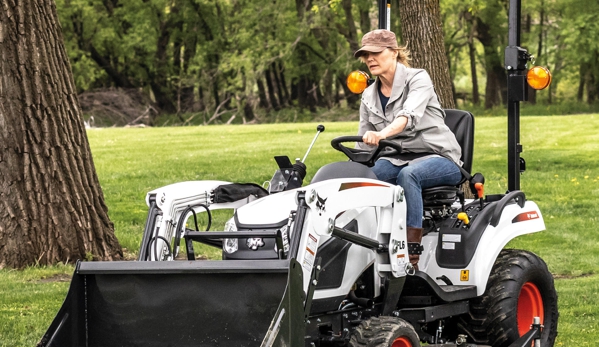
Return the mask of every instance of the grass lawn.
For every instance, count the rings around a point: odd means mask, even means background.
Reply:
[[[599,114],[574,116],[528,116],[521,119],[521,142],[525,148],[522,155],[527,161],[527,171],[521,176],[521,185],[528,198],[539,203],[548,231],[522,237],[511,242],[509,246],[531,250],[543,258],[556,278],[560,311],[558,346],[595,346],[599,335],[599,235],[596,231],[599,207],[599,162],[595,159],[599,151]],[[96,167],[118,239],[130,255],[137,254],[147,211],[144,199],[146,192],[161,186],[185,180],[220,180],[261,183],[270,179],[277,167],[273,155],[288,155],[291,159],[302,158],[315,133],[316,123],[239,126],[177,127],[166,128],[92,129],[88,133]],[[21,271],[0,269],[0,346],[34,346],[44,333],[64,299],[73,267],[60,264],[52,267],[32,267]],[[486,175],[486,194],[503,193],[507,187],[506,140],[506,117],[482,117],[476,119],[475,157],[473,171]],[[336,136],[354,134],[357,128],[356,122],[324,123],[327,129],[319,138],[307,159],[308,181],[320,166],[332,161],[345,160],[344,156],[330,147],[330,140]],[[201,249],[209,258],[220,254],[219,250]]]

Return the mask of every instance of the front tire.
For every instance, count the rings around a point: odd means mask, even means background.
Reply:
[[[383,316],[379,317],[373,317],[360,323],[353,332],[350,341],[349,346],[354,347],[420,347],[419,339],[413,327],[404,320],[394,317]]]
[[[556,338],[558,318],[557,297],[552,276],[543,260],[531,252],[519,250],[507,249],[501,251],[492,269],[485,293],[480,297],[472,301],[470,307],[470,315],[462,319],[459,324],[459,328],[478,343],[491,345],[495,347],[506,347],[530,330],[533,317],[540,316],[543,327],[541,338],[541,347],[553,347]]]

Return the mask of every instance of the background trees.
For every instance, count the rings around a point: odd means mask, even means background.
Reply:
[[[366,0],[251,0],[210,1],[202,0],[56,0],[79,92],[101,88],[135,88],[153,99],[160,110],[180,115],[187,112],[205,112],[203,122],[219,121],[223,110],[228,110],[251,122],[256,114],[293,107],[316,111],[317,107],[355,106],[358,98],[345,90],[344,78],[351,69],[364,68],[352,56],[364,33],[378,26],[376,1]],[[415,65],[431,70],[433,65],[448,65],[447,72],[430,71],[442,99],[450,106],[456,101],[478,103],[490,108],[505,103],[506,79],[503,64],[503,51],[506,45],[508,1],[502,0],[428,0],[426,9],[440,9],[445,42],[414,36],[416,23],[428,33],[439,28],[438,13],[426,20],[415,14],[417,5],[424,2],[402,2],[392,0],[392,27],[414,53]],[[549,66],[554,71],[554,84],[550,93],[545,93],[541,102],[552,103],[575,99],[591,103],[596,100],[599,87],[598,47],[594,39],[599,29],[592,17],[599,12],[598,5],[581,0],[525,0],[523,11],[523,45],[536,56],[538,62]],[[444,43],[446,57],[435,55]]]

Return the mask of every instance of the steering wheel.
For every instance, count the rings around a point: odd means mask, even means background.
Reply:
[[[331,142],[331,146],[335,149],[343,153],[352,161],[363,164],[369,167],[373,167],[375,162],[378,158],[393,156],[401,153],[402,149],[400,144],[389,140],[380,140],[379,145],[372,150],[359,149],[346,147],[341,143],[348,142],[363,142],[362,136],[341,136],[333,139]],[[388,147],[392,149],[383,151],[383,149]]]

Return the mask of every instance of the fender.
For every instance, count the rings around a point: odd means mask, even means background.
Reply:
[[[532,201],[526,201],[522,192],[516,191],[506,195],[500,200],[485,206],[487,213],[480,213],[477,217],[478,227],[471,229],[463,229],[459,232],[451,233],[445,232],[428,234],[423,240],[423,244],[430,252],[435,249],[438,257],[431,256],[426,258],[425,270],[433,279],[444,275],[455,285],[477,285],[477,295],[482,295],[485,290],[488,278],[499,252],[513,239],[520,236],[545,230],[545,226],[542,215],[536,203]],[[461,247],[460,243],[464,240],[463,235],[476,236],[474,240],[470,240],[467,246],[469,252],[474,251],[473,256],[457,266],[443,265],[444,261],[439,257],[444,247],[446,253],[452,246]],[[456,219],[452,219],[447,223],[454,223]]]
[[[516,204],[505,206],[501,217],[498,222],[497,227],[489,226],[481,239],[477,250],[471,264],[474,276],[474,281],[477,286],[477,292],[479,296],[484,293],[489,276],[495,261],[501,250],[512,240],[522,235],[534,233],[545,230],[545,224],[540,210],[535,202],[531,201],[525,201],[523,208]]]

